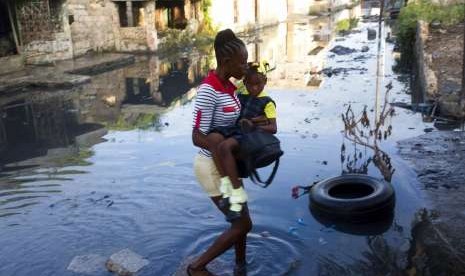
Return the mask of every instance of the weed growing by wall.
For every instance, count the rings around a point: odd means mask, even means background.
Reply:
[[[427,23],[438,22],[444,25],[454,25],[464,20],[465,16],[465,5],[461,4],[456,4],[444,6],[432,3],[428,0],[421,0],[419,1],[409,2],[409,4],[401,10],[396,26],[398,41],[402,55],[401,63],[404,65],[410,65],[413,57],[413,52],[415,40],[417,20],[425,20]]]

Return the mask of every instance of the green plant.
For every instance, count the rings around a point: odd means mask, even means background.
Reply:
[[[341,20],[336,23],[336,31],[340,33],[342,32],[346,32],[354,28],[358,25],[359,19],[357,18],[351,18],[347,19]]]
[[[410,65],[413,54],[416,32],[416,28],[418,20],[423,20],[428,23],[435,22],[439,22],[444,25],[453,25],[464,20],[465,16],[465,5],[461,4],[457,4],[445,6],[431,3],[429,0],[419,0],[421,1],[410,2],[406,7],[402,8],[397,21],[396,26],[398,41],[401,52],[401,63],[404,65]]]
[[[111,130],[125,131],[129,130],[138,129],[146,130],[154,126],[158,119],[158,114],[145,114],[141,113],[136,115],[127,117],[128,116],[121,115],[115,123],[107,124],[107,128]]]
[[[216,33],[218,29],[214,26],[213,21],[210,15],[210,8],[212,4],[211,0],[202,0],[201,3],[201,8],[204,16],[203,20],[203,24],[201,26],[201,32],[204,33],[212,35]]]
[[[85,147],[80,147],[82,148],[78,148],[76,153],[64,157],[60,157],[52,160],[54,163],[61,167],[73,165],[80,166],[87,166],[93,164],[90,162],[86,160],[88,159],[94,155],[94,153],[92,149]]]
[[[159,36],[163,37],[163,41],[159,47],[159,51],[164,54],[170,54],[179,52],[187,49],[196,48],[202,50],[209,51],[206,48],[210,47],[214,39],[214,37],[208,33],[202,32],[195,34],[191,34],[185,30],[169,29],[165,31]]]

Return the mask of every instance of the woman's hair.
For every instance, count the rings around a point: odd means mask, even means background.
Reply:
[[[245,77],[246,79],[254,75],[260,76],[265,81],[267,81],[267,78],[266,73],[262,72],[260,66],[260,64],[256,62],[249,62],[248,64],[248,68]]]
[[[225,29],[217,33],[214,43],[215,54],[218,64],[220,64],[221,60],[225,58],[230,58],[242,48],[240,47],[245,47],[244,43],[241,39],[237,38],[233,31],[229,29]]]

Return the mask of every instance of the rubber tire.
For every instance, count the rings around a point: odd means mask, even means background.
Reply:
[[[394,191],[390,183],[370,176],[358,174],[346,174],[324,180],[314,185],[309,193],[310,199],[310,208],[321,215],[336,218],[341,218],[354,221],[378,217],[384,213],[392,212],[395,204],[395,196]],[[340,185],[353,185],[353,184],[370,186],[374,191],[366,196],[354,198],[337,198],[330,195],[329,191],[333,188]]]

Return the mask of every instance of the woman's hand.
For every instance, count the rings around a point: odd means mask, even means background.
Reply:
[[[242,130],[250,130],[254,128],[255,127],[254,123],[250,120],[246,119],[240,119],[239,121],[239,125],[240,125]]]

